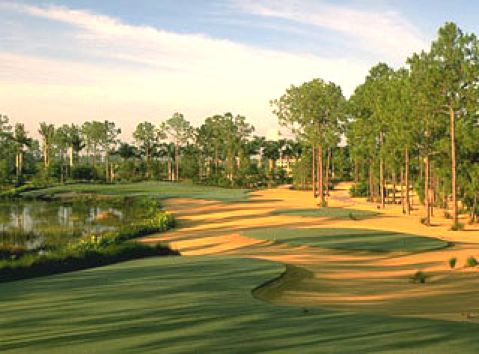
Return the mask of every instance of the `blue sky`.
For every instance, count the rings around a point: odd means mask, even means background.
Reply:
[[[454,21],[467,32],[479,32],[475,18],[479,5],[473,1],[347,0],[330,1],[312,0],[98,0],[0,1],[0,113],[9,115],[13,121],[24,121],[31,132],[35,132],[40,121],[49,121],[55,123],[81,122],[92,119],[108,119],[116,121],[123,128],[126,138],[138,123],[145,120],[158,123],[180,110],[195,124],[199,124],[206,116],[229,111],[247,116],[261,134],[278,126],[273,115],[268,101],[280,96],[290,84],[297,84],[318,77],[339,83],[347,96],[361,82],[371,66],[382,61],[397,67],[413,52],[428,48],[438,29],[445,21]]]

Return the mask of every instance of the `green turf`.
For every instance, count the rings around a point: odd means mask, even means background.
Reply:
[[[351,217],[355,219],[364,219],[376,216],[380,214],[374,212],[350,209],[340,208],[327,207],[325,208],[303,209],[278,209],[274,211],[274,214],[281,215],[293,216],[314,217],[322,217],[334,219],[351,219]]]
[[[242,233],[247,236],[264,240],[288,243],[298,245],[305,245],[333,249],[358,250],[383,251],[421,251],[439,249],[450,245],[446,242],[438,239],[420,236],[410,235],[386,231],[381,231],[362,229],[344,229],[338,228],[334,229],[326,228],[299,229],[285,228],[264,228],[245,231]]]
[[[479,353],[479,342],[477,338],[478,324],[347,313],[322,310],[275,306],[251,297],[251,289],[279,275],[284,269],[282,265],[256,260],[229,258],[174,257],[147,259],[68,274],[0,285],[0,353],[167,353],[356,353]]]
[[[229,189],[216,187],[196,185],[187,183],[155,182],[152,181],[148,182],[108,185],[100,184],[77,184],[61,186],[38,190],[31,191],[23,193],[22,196],[29,197],[41,197],[64,193],[87,193],[107,195],[128,195],[141,196],[145,195],[163,199],[172,198],[180,198],[184,197],[189,198],[220,201],[224,202],[247,201],[249,191],[242,189]]]

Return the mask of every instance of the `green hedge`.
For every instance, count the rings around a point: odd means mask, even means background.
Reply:
[[[102,266],[129,260],[155,256],[179,255],[178,251],[174,251],[167,247],[162,245],[150,246],[138,243],[125,243],[121,244],[113,244],[92,250],[86,250],[64,249],[47,254],[30,254],[15,260],[6,260],[0,261],[0,282],[6,282],[42,276],[51,275]]]

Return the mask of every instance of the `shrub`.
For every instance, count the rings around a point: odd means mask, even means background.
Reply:
[[[466,262],[466,267],[476,267],[478,263],[475,257],[472,256],[468,258]]]
[[[421,224],[426,225],[427,225],[427,218],[425,217],[421,217],[420,220]]]
[[[348,216],[351,220],[356,221],[357,221],[360,219],[351,212],[349,212]]]
[[[457,261],[457,258],[455,257],[451,257],[448,262],[451,269],[454,269],[456,265]]]
[[[118,245],[114,244],[93,250],[64,249],[46,254],[29,254],[17,260],[4,261],[0,261],[0,282],[4,282],[62,273],[86,269],[94,267],[103,266],[124,261],[154,256],[179,255],[179,253],[159,244],[154,247],[138,243],[125,243]]]
[[[423,284],[426,283],[428,277],[425,273],[421,271],[417,271],[411,278],[411,281],[414,283],[419,283]]]
[[[368,195],[368,184],[362,182],[352,186],[350,189],[350,196],[353,197],[367,197]]]
[[[74,167],[71,171],[71,175],[72,179],[77,180],[94,180],[98,179],[98,173],[97,169],[94,168],[89,166],[77,166],[79,167]]]
[[[0,260],[5,259],[15,259],[19,258],[23,256],[28,252],[25,248],[21,247],[11,246],[5,246],[1,245],[0,248]]]
[[[451,214],[447,211],[445,211],[444,214],[443,214],[446,219],[452,219],[452,218]]]
[[[463,224],[459,222],[456,223],[455,223],[451,226],[451,230],[454,231],[460,231],[464,230],[464,224]]]

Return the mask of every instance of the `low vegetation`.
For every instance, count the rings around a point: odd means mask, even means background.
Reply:
[[[466,261],[466,262],[465,266],[471,268],[476,267],[478,265],[478,261],[477,260],[474,256],[470,256]]]
[[[179,253],[163,245],[150,246],[132,242],[117,244],[104,244],[100,242],[92,241],[88,247],[81,243],[78,247],[71,247],[44,254],[35,254],[25,255],[17,259],[11,260],[0,260],[0,282],[7,282],[17,280],[81,270],[141,258],[156,256],[179,255]],[[94,246],[90,246],[93,242]]]
[[[429,278],[429,275],[426,274],[422,271],[418,271],[411,277],[411,281],[414,283],[426,284],[424,283],[426,283],[428,278]]]
[[[100,266],[127,260],[157,255],[174,255],[179,254],[165,246],[159,245],[151,247],[134,243],[128,243],[127,241],[154,233],[163,232],[175,226],[175,220],[173,215],[162,210],[158,200],[143,197],[131,199],[113,199],[108,202],[112,204],[128,202],[136,205],[141,212],[136,220],[122,225],[116,229],[95,234],[88,234],[75,241],[65,245],[60,244],[48,250],[36,250],[27,252],[20,248],[11,246],[7,248],[0,256],[0,282],[29,278],[39,276],[49,275]],[[73,203],[79,203],[78,199]]]

